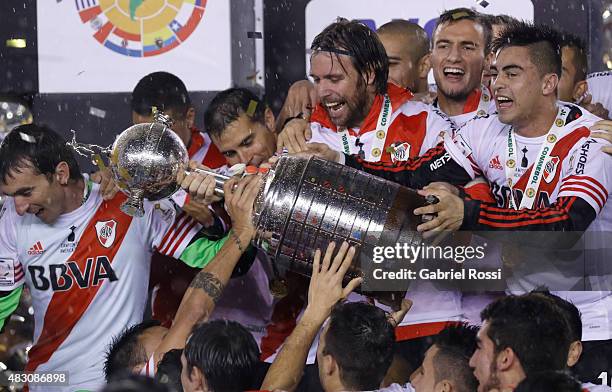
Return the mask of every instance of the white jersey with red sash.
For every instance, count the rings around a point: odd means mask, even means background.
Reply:
[[[471,92],[468,96],[463,108],[462,114],[448,117],[458,126],[463,126],[468,121],[478,116],[490,115],[497,112],[493,96],[489,88],[481,84],[481,87]],[[432,105],[435,111],[441,111],[440,107],[439,109],[437,98]]]
[[[604,340],[612,338],[612,298],[609,290],[612,285],[612,276],[609,261],[612,257],[611,241],[612,207],[606,204],[612,185],[612,158],[599,150],[606,143],[590,137],[589,127],[600,119],[578,106],[559,102],[560,109],[554,130],[543,136],[530,138],[514,134],[514,140],[509,142],[510,126],[499,122],[496,116],[471,120],[457,133],[452,141],[447,140],[444,147],[473,177],[482,175],[489,181],[498,207],[482,204],[478,219],[481,224],[511,231],[516,228],[532,224],[551,224],[567,218],[566,210],[570,208],[577,198],[587,202],[597,214],[579,243],[570,251],[546,251],[534,248],[518,247],[506,248],[502,257],[505,263],[513,266],[513,276],[508,283],[512,293],[526,292],[543,285],[572,302],[580,309],[583,317],[583,340]],[[555,203],[558,207],[542,213],[522,212],[525,200],[533,199],[533,208],[547,208]],[[515,175],[510,189],[508,174],[510,169]],[[517,210],[510,209],[513,204],[521,208]],[[535,180],[538,174],[540,179],[539,184]],[[509,159],[509,150],[514,151]],[[589,278],[584,281],[585,273]]]
[[[389,162],[404,161],[422,154],[439,141],[439,132],[451,130],[447,117],[435,112],[431,106],[417,101],[410,101],[411,95],[407,91],[392,84],[388,84],[388,96],[390,100],[390,121],[386,132],[381,133],[380,114],[385,108],[385,97],[381,95],[376,96],[372,107],[365,120],[362,128],[347,129],[347,137],[345,142],[321,105],[317,106],[311,118],[312,142],[326,143],[334,150],[357,155],[362,150],[364,159],[374,162]],[[397,340],[405,340],[437,334],[450,321],[459,321],[461,317],[461,294],[456,291],[444,291],[427,282],[414,282],[406,295],[415,303],[396,330]],[[381,134],[384,139],[380,154],[376,154],[376,143],[381,143]],[[348,300],[363,300],[362,296],[352,293]],[[377,304],[383,309],[390,310],[387,306]]]
[[[31,386],[31,390],[59,390],[96,389],[104,383],[103,368],[105,351],[113,338],[127,326],[141,322],[147,298],[147,289],[151,255],[154,249],[177,259],[201,226],[165,200],[152,204],[145,201],[145,215],[141,218],[130,217],[118,209],[126,196],[119,194],[111,201],[103,201],[97,184],[93,184],[89,196],[81,207],[59,217],[52,225],[44,224],[33,214],[17,215],[12,198],[3,205],[3,215],[0,221],[0,253],[14,255],[13,285],[2,285],[2,290],[12,290],[25,282],[31,291],[35,321],[34,344],[30,351],[27,370],[37,372],[68,371],[70,387],[56,389]]]

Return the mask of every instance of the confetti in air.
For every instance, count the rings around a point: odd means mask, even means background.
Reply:
[[[263,38],[263,34],[260,32],[251,31],[247,32],[247,38],[257,39],[261,39]]]
[[[106,114],[106,111],[103,110],[92,106],[91,108],[90,106],[89,114],[100,118],[105,118]]]

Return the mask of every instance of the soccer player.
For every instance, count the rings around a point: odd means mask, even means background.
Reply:
[[[258,176],[249,176],[237,182],[234,178],[224,183],[225,204],[232,219],[232,231],[229,238],[210,261],[194,278],[184,295],[179,308],[170,328],[161,327],[158,322],[145,322],[128,328],[119,335],[114,337],[107,354],[104,368],[107,381],[124,372],[140,373],[151,376],[156,375],[157,365],[167,351],[183,348],[194,326],[198,323],[212,318],[221,318],[213,311],[224,296],[244,299],[237,291],[240,287],[230,285],[230,279],[243,253],[247,251],[248,245],[256,232],[252,222],[252,213],[253,203],[261,185]],[[246,287],[247,294],[257,295]],[[226,317],[231,318],[236,314],[228,313]],[[230,289],[226,294],[224,292],[229,285]],[[235,184],[237,188],[232,192]]]
[[[415,94],[428,93],[428,83],[427,79],[428,73],[431,67],[430,58],[430,44],[428,36],[425,30],[417,24],[401,19],[396,19],[379,27],[376,33],[384,48],[389,61],[389,81],[399,86],[406,88]]]
[[[308,351],[324,323],[329,317],[329,321],[320,333],[317,354],[317,364],[323,390],[329,392],[374,390],[379,388],[392,361],[394,336],[393,327],[398,324],[410,309],[411,301],[403,300],[401,309],[389,316],[384,311],[370,304],[359,302],[338,303],[348,296],[361,282],[361,278],[353,279],[343,288],[343,279],[355,254],[355,249],[344,242],[333,256],[336,245],[332,243],[328,246],[322,261],[320,249],[315,252],[312,275],[309,286],[307,308],[270,368],[262,385],[262,390],[295,390],[301,378]]]
[[[507,296],[488,305],[481,314],[483,325],[477,335],[477,347],[469,362],[478,381],[478,392],[501,391],[511,391],[524,379],[542,371],[565,371],[568,350],[570,342],[568,325],[562,313],[552,300],[541,295],[527,294],[522,296]]]
[[[209,168],[215,169],[225,165],[225,160],[211,140],[208,134],[197,129],[194,125],[196,113],[185,85],[177,76],[167,72],[155,72],[145,76],[137,83],[132,92],[131,98],[132,120],[134,124],[154,122],[153,108],[162,111],[172,119],[173,124],[171,129],[180,137],[187,149],[189,158]],[[161,322],[164,326],[169,327],[180,304],[181,299],[188,285],[197,273],[199,269],[155,252],[152,258],[150,284],[152,292],[152,317]],[[191,199],[185,191],[179,191],[172,197],[182,210],[208,228],[208,234],[211,239],[217,239],[227,228],[225,223],[229,221],[222,208],[216,204],[198,202]],[[212,182],[214,178],[208,177],[204,182]]]
[[[431,60],[433,73],[437,88],[437,99],[432,103],[433,107],[449,117],[459,126],[477,115],[491,114],[495,112],[495,104],[489,89],[482,85],[482,76],[492,37],[492,32],[490,22],[480,14],[470,9],[464,8],[458,8],[444,12],[440,17],[432,36],[432,45]]]
[[[369,28],[357,21],[342,20],[330,25],[312,41],[311,76],[321,102],[315,109],[308,123],[302,119],[291,120],[279,138],[279,145],[285,145],[292,151],[299,151],[319,144],[329,146],[334,150],[360,154],[368,161],[395,162],[417,156],[435,144],[438,132],[448,127],[448,121],[435,113],[430,113],[430,107],[422,102],[409,101],[410,93],[387,81],[388,67],[383,46]],[[418,282],[411,286],[407,297],[413,299],[416,305],[412,311],[397,328],[398,340],[409,346],[417,345],[423,353],[426,348],[422,347],[426,338],[439,332],[447,322],[461,320],[461,295],[455,291],[444,291],[423,282]],[[415,351],[411,348],[401,350],[410,364],[410,373],[420,365],[420,358],[406,353]],[[308,145],[304,139],[297,143],[295,137],[306,126],[312,135]],[[353,293],[349,300],[363,299],[360,295]],[[436,131],[427,133],[428,128]]]
[[[127,326],[141,321],[146,301],[150,258],[155,249],[164,254],[190,262],[200,257],[198,250],[207,239],[198,239],[201,226],[167,202],[146,203],[145,217],[131,217],[118,210],[126,196],[119,194],[109,201],[103,201],[98,187],[82,175],[76,160],[63,139],[52,130],[35,125],[25,125],[14,129],[6,138],[0,148],[0,192],[10,197],[4,204],[0,213],[0,265],[1,269],[0,304],[2,323],[17,306],[24,284],[29,287],[33,300],[35,323],[34,344],[29,352],[27,370],[39,372],[66,371],[71,385],[64,390],[97,389],[103,381],[102,367],[104,351],[111,338]],[[32,391],[41,387],[31,386]]]
[[[593,114],[604,119],[609,119],[609,111],[599,102],[593,101],[593,97],[588,90],[588,84],[586,80],[588,67],[588,62],[586,46],[581,38],[571,33],[564,32],[562,36],[562,72],[559,84],[558,99],[562,101],[573,102],[578,104]]]

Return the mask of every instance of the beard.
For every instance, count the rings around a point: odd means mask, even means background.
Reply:
[[[345,102],[347,114],[344,120],[338,123],[334,123],[338,128],[343,127],[350,128],[358,126],[365,118],[369,111],[371,106],[371,102],[369,102],[367,89],[365,83],[362,78],[358,78],[355,94],[351,97],[344,97],[341,99]],[[329,112],[329,109],[325,109]]]
[[[489,377],[482,388],[483,389],[479,389],[479,391],[484,392],[494,391],[498,391],[500,387],[500,382],[498,377],[496,364],[495,360],[491,363],[490,368]]]

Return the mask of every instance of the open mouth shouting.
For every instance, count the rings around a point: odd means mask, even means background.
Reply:
[[[452,81],[460,81],[463,77],[465,75],[465,71],[463,69],[456,67],[444,67],[443,72],[444,76],[448,79]]]
[[[496,100],[499,111],[500,110],[508,109],[512,107],[513,101],[512,99],[506,96],[500,95],[496,95]]]

